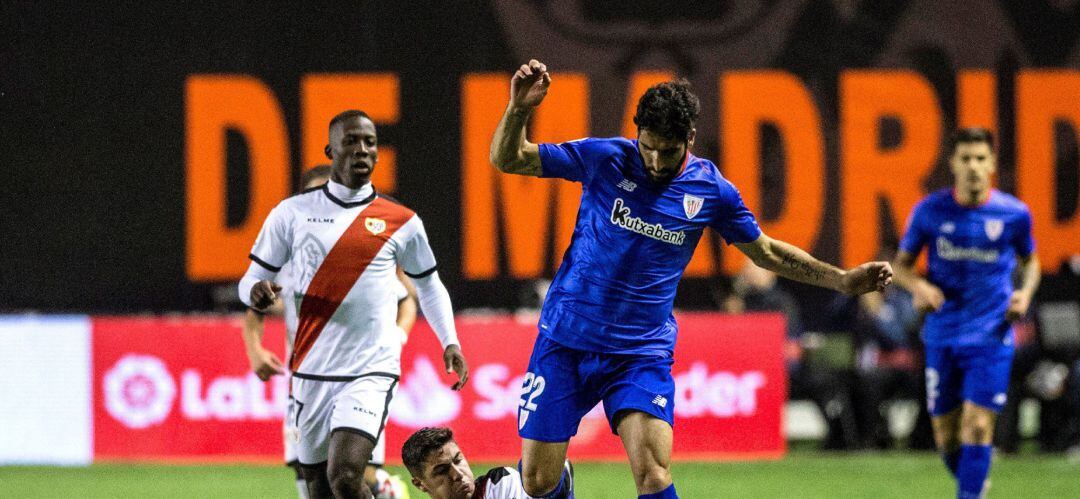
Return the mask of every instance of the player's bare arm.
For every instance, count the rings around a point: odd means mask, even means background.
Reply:
[[[788,243],[771,238],[763,233],[758,239],[749,243],[735,243],[736,247],[745,254],[757,265],[787,278],[801,282],[832,289],[853,296],[875,291],[881,291],[891,283],[893,276],[891,265],[887,262],[868,262],[848,270],[843,270],[815,258],[803,250]]]
[[[945,298],[943,292],[936,286],[917,273],[914,267],[917,255],[900,249],[894,261],[895,282],[910,292],[913,298],[913,304],[918,311],[925,312],[938,311],[944,303]]]
[[[505,173],[535,176],[541,175],[539,148],[535,143],[529,142],[526,137],[526,125],[533,111],[542,101],[546,95],[551,79],[544,64],[534,59],[519,67],[511,79],[509,104],[495,131],[490,150],[490,161],[496,168]]]
[[[1041,265],[1036,255],[1033,253],[1025,258],[1018,258],[1020,269],[1020,285],[1011,295],[1006,315],[1007,319],[1011,321],[1022,318],[1026,314],[1032,299],[1041,279]]]
[[[249,361],[252,371],[263,381],[267,381],[274,375],[279,375],[284,373],[283,362],[271,351],[265,348],[262,343],[264,332],[265,315],[248,308],[245,317],[245,322],[242,331],[242,336]],[[274,303],[280,307],[280,300]]]

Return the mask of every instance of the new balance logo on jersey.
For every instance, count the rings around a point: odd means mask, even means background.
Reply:
[[[620,198],[616,198],[611,214],[610,220],[614,224],[630,231],[667,243],[677,245],[682,245],[685,239],[685,233],[682,231],[671,231],[663,228],[661,224],[651,224],[637,217],[632,217],[630,208],[625,206],[624,201]]]
[[[956,261],[965,260],[986,263],[992,263],[998,260],[999,256],[999,252],[995,249],[985,249],[974,247],[968,247],[954,246],[948,239],[939,236],[936,241],[938,256],[946,260]]]
[[[637,184],[627,179],[623,179],[616,185],[619,187],[628,192],[632,192],[637,188]]]
[[[653,404],[657,405],[662,408],[666,408],[667,402],[668,402],[666,398],[660,395],[657,395],[652,401]]]

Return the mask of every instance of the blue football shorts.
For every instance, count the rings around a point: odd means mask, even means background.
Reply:
[[[926,345],[926,373],[927,407],[932,416],[941,416],[959,407],[965,400],[997,412],[1001,411],[1005,403],[1014,351],[1012,344],[964,345]]]
[[[627,411],[640,411],[674,425],[674,381],[671,371],[673,361],[672,357],[610,354],[582,351],[566,347],[540,334],[535,343],[523,385],[518,412],[519,435],[524,438],[547,442],[565,442],[576,434],[581,419],[602,400],[611,431],[617,434],[618,419]]]

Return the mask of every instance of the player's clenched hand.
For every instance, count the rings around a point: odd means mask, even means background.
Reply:
[[[532,58],[528,64],[523,64],[515,73],[511,80],[511,107],[530,109],[539,105],[546,95],[551,79],[544,64]]]
[[[913,305],[919,312],[933,312],[939,310],[943,304],[945,299],[943,292],[936,286],[924,280],[919,280],[912,289]]]
[[[467,382],[469,374],[469,369],[465,358],[458,345],[451,345],[445,348],[443,357],[445,368],[447,373],[456,373],[459,379],[452,387],[453,390],[460,390]]]
[[[842,278],[842,291],[849,295],[859,295],[873,291],[882,291],[892,282],[893,271],[889,262],[877,261],[879,262],[868,262],[848,270]]]
[[[1030,305],[1031,297],[1022,291],[1016,290],[1011,294],[1006,316],[1007,320],[1012,321],[1022,318],[1027,312]]]
[[[269,280],[263,280],[256,283],[252,288],[250,297],[253,308],[260,311],[265,311],[268,307],[272,305],[277,297],[277,293],[283,290],[281,286]]]
[[[282,361],[272,352],[260,346],[257,346],[253,349],[248,351],[249,361],[253,372],[257,375],[260,380],[265,381],[269,380],[273,375],[278,375],[283,374],[284,370]]]

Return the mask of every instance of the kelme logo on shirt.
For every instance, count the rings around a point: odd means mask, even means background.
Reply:
[[[682,245],[685,239],[685,233],[682,231],[673,231],[665,229],[659,223],[653,224],[647,222],[637,217],[632,217],[630,208],[625,206],[624,201],[620,198],[616,198],[611,214],[611,222],[616,225],[636,233],[667,243],[677,245]]]

